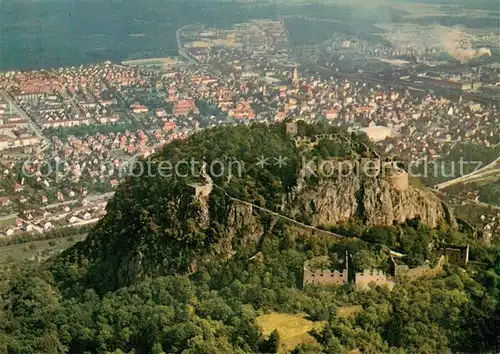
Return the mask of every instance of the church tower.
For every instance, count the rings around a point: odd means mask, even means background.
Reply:
[[[297,68],[295,65],[292,69],[291,74],[291,83],[293,87],[296,87],[297,85],[298,79],[298,75]]]

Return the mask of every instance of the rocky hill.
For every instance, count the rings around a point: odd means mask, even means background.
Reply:
[[[135,167],[134,175],[120,185],[113,199],[108,205],[107,214],[83,242],[66,252],[59,263],[78,263],[82,279],[108,290],[135,283],[146,276],[189,273],[203,263],[232,257],[238,250],[245,249],[256,251],[266,232],[271,232],[278,218],[299,230],[301,224],[323,229],[354,220],[365,225],[390,225],[417,218],[431,229],[443,223],[454,225],[454,218],[431,191],[412,185],[403,167],[376,154],[365,136],[350,136],[344,132],[319,126],[300,124],[296,126],[276,125],[268,126],[262,125],[223,127],[201,132],[184,141],[171,143],[159,154]],[[60,269],[62,278],[68,281],[66,271]]]
[[[395,223],[401,223],[409,219],[420,218],[422,222],[432,228],[437,227],[440,222],[455,223],[454,219],[440,199],[429,190],[414,186],[410,182],[406,189],[402,191],[383,178],[362,179],[357,176],[350,176],[339,180],[319,179],[315,184],[307,184],[299,190],[287,195],[287,214],[299,219],[301,215],[309,215],[312,225],[333,225],[345,222],[354,218],[362,220],[365,225],[391,225]]]
[[[282,125],[218,128],[193,135],[188,141],[172,143],[149,161],[143,161],[120,186],[107,208],[108,213],[82,242],[42,264],[28,263],[21,269],[14,267],[0,279],[7,287],[0,290],[0,353],[132,353],[143,354],[256,353],[404,353],[499,352],[500,302],[500,247],[486,245],[471,233],[453,230],[453,217],[433,194],[410,181],[402,165],[378,156],[366,138],[322,127],[299,124],[295,127]],[[467,245],[471,255],[468,263],[437,261],[436,249],[448,244]],[[241,170],[228,168],[235,161],[245,163]],[[429,271],[433,263],[440,272]],[[412,278],[416,271],[425,278]]]

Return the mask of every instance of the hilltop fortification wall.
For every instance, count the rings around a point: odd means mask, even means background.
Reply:
[[[378,286],[387,286],[391,291],[395,284],[392,280],[391,277],[384,273],[383,271],[375,269],[366,269],[361,273],[355,273],[355,288],[358,290],[370,290],[370,282]]]

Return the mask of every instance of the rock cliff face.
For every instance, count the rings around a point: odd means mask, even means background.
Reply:
[[[338,224],[354,219],[360,220],[367,225],[391,225],[395,222],[401,223],[419,217],[422,223],[432,228],[437,227],[439,223],[445,222],[453,226],[457,223],[454,218],[442,203],[440,199],[429,190],[409,185],[408,189],[400,191],[381,178],[361,179],[357,175],[340,180],[320,179],[314,183],[301,183],[301,188],[296,188],[284,198],[282,214],[296,220],[302,221],[306,215],[309,223],[319,227]],[[219,258],[228,258],[234,255],[236,246],[244,248],[250,245],[256,245],[264,233],[264,226],[259,215],[264,212],[258,210],[247,204],[230,201],[225,213],[225,223],[220,231],[221,238],[211,251],[212,256]],[[201,211],[202,215],[207,215],[209,211]],[[202,204],[208,207],[208,203]]]
[[[252,206],[239,203],[232,203],[228,209],[226,231],[227,238],[234,239],[237,235],[241,236],[240,241],[241,246],[244,247],[248,244],[258,242],[264,232],[264,228],[259,216],[254,215]]]
[[[222,259],[227,259],[233,256],[236,252],[236,247],[244,248],[251,245],[256,245],[260,240],[264,233],[264,227],[261,219],[259,215],[253,212],[253,206],[235,202],[231,202],[227,207],[224,218],[226,221],[218,231],[220,237],[218,241],[209,251],[208,260],[211,258]],[[196,266],[192,263],[191,267]]]
[[[383,179],[373,178],[362,180],[356,176],[339,179],[320,179],[314,183],[304,183],[301,189],[291,194],[286,200],[285,210],[287,214],[294,218],[299,218],[303,215],[308,215],[312,224],[316,226],[338,224],[353,218],[361,220],[368,225],[391,225],[395,222],[400,222],[419,217],[423,223],[433,228],[443,221],[453,224],[455,223],[453,216],[448,214],[438,197],[428,190],[415,187],[410,184],[407,190],[401,191],[393,187]]]
[[[407,175],[394,173],[401,170],[396,166],[387,170],[378,157],[367,157],[367,151],[355,151],[343,159],[359,162],[352,171],[393,171],[387,175],[372,178],[370,174],[354,173],[349,176],[327,178],[328,169],[323,170],[323,161],[318,161],[317,171],[325,174],[309,176],[298,172],[300,161],[326,151],[332,165],[341,158],[336,156],[352,149],[333,138],[313,154],[314,147],[301,149],[285,134],[284,127],[259,125],[248,127],[218,128],[194,135],[189,143],[172,143],[158,156],[158,160],[187,161],[196,156],[201,160],[208,145],[212,155],[244,158],[245,166],[241,175],[215,177],[208,174],[206,163],[198,176],[186,179],[179,176],[149,178],[145,177],[131,178],[122,183],[107,208],[108,213],[90,233],[85,241],[69,250],[63,256],[68,263],[78,262],[84,270],[85,281],[109,290],[134,283],[146,277],[168,274],[183,274],[195,271],[201,265],[231,258],[240,250],[256,251],[265,234],[273,232],[280,213],[291,220],[278,224],[279,232],[285,231],[294,236],[310,236],[312,231],[306,225],[321,227],[331,226],[354,219],[368,225],[388,225],[419,217],[421,222],[432,228],[443,222],[455,223],[454,218],[431,191],[408,185]],[[291,163],[284,166],[270,166],[264,171],[255,161],[257,156],[272,156],[271,152],[285,157]],[[308,224],[289,227],[293,220]],[[311,136],[317,127],[307,126]],[[344,174],[344,169],[339,169],[335,174]],[[60,279],[65,279],[69,276],[63,272]]]

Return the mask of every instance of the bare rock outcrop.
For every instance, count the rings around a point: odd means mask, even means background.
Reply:
[[[417,187],[410,184],[406,190],[402,191],[392,186],[383,179],[376,178],[362,179],[354,175],[340,180],[320,179],[315,183],[309,183],[296,194],[291,194],[287,200],[285,209],[288,214],[295,218],[307,215],[313,225],[333,225],[345,222],[356,217],[368,225],[391,225],[395,222],[402,222],[419,217],[424,224],[432,228],[437,226],[442,220],[454,224],[453,216],[448,214],[444,209],[441,200],[429,190]]]

